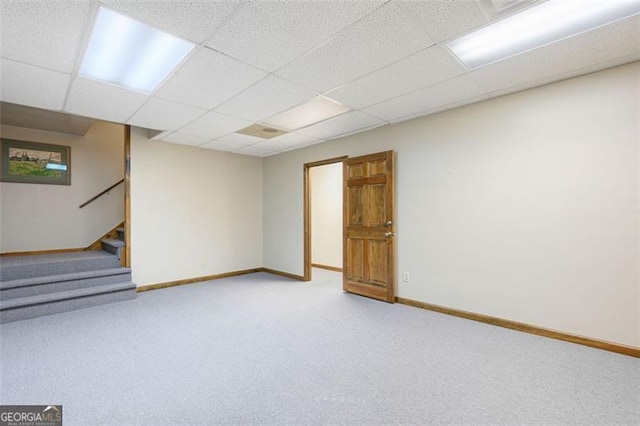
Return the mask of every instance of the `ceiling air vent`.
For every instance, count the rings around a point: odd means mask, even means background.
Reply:
[[[288,133],[287,131],[257,123],[237,131],[236,133],[265,139],[270,139]]]

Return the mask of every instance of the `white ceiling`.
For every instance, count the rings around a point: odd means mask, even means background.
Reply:
[[[481,0],[365,1],[210,1],[168,0],[146,1],[120,0],[0,0],[1,32],[0,100],[7,102],[159,130],[158,140],[262,157],[350,134],[568,78],[640,59],[640,15],[577,36],[474,71],[468,71],[444,48],[445,42],[485,25],[500,13],[491,14],[490,5],[504,5],[505,1]],[[150,96],[79,77],[77,73],[99,3],[199,45]],[[354,109],[349,113],[267,141],[233,132],[298,105],[321,93]],[[518,0],[518,5],[530,6],[537,0]]]

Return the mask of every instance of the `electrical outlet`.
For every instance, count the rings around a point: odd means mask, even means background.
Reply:
[[[403,272],[402,274],[402,278],[403,282],[407,282],[407,284],[410,280],[410,276],[409,272]]]

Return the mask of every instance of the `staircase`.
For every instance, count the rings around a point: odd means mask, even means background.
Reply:
[[[66,253],[24,256],[10,256],[0,257],[0,323],[4,323],[69,311],[102,304],[132,299],[136,298],[136,285],[131,282],[131,270],[120,266],[120,259],[124,245],[123,236],[124,231],[118,230],[119,239],[102,239],[103,250],[72,252]]]

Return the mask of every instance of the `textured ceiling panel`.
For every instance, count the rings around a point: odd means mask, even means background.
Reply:
[[[362,76],[432,45],[433,43],[420,27],[412,23],[407,16],[400,11],[400,6],[393,4],[387,4],[348,28],[325,44],[280,70],[276,73],[289,80],[309,87],[318,92],[324,92]]]
[[[157,91],[155,95],[162,98],[206,109],[210,109],[264,77],[266,73],[246,65],[206,48],[198,48],[180,69]]]
[[[248,135],[240,134],[236,133],[232,133],[217,139],[216,141],[235,145],[238,147],[252,145],[260,142],[264,140],[264,139]]]
[[[292,132],[274,139],[260,142],[254,146],[273,151],[283,151],[305,146],[311,143],[321,141],[313,137]]]
[[[491,97],[488,95],[481,95],[474,97],[466,97],[460,100],[449,103],[443,104],[424,110],[404,116],[393,119],[390,123],[397,123],[424,116],[452,109],[458,107],[475,103],[485,100],[489,99]]]
[[[526,82],[522,84],[514,86],[510,86],[504,89],[492,92],[490,96],[495,97],[500,96],[548,84],[562,80],[602,70],[626,64],[640,60],[640,52],[629,56],[621,57],[591,65],[559,74],[555,74],[551,76],[544,78]]]
[[[204,42],[236,8],[239,3],[217,1],[213,2],[203,1],[163,1],[115,0],[101,0],[105,5],[119,12],[151,25],[157,28],[183,38],[199,43]]]
[[[94,120],[69,114],[58,112],[53,112],[48,110],[24,106],[10,103],[0,102],[0,123],[4,125],[62,133],[81,136],[85,135],[93,124]]]
[[[554,44],[497,63],[475,71],[471,74],[480,86],[488,92],[496,91],[557,75],[620,57],[631,55],[640,52],[640,38],[638,34],[640,26],[640,15],[614,24],[564,40]]]
[[[482,95],[483,93],[466,74],[448,81],[384,102],[365,109],[366,112],[383,119],[391,121],[403,117],[438,107],[438,106],[450,104],[466,98],[472,98]]]
[[[353,132],[357,130],[370,128],[384,124],[384,121],[358,111],[353,111],[334,118],[299,130],[298,133],[320,139],[328,138]]]
[[[481,12],[480,4],[500,7],[513,4],[525,7],[542,0],[500,0],[282,1],[124,0],[0,0],[1,99],[12,103],[74,113],[164,131],[156,137],[175,143],[232,151],[249,144],[257,155],[265,155],[261,150],[283,152],[374,127],[440,111],[640,59],[640,17],[630,18],[471,72],[464,69],[443,44],[505,15]],[[101,4],[175,35],[202,43],[150,98],[118,87],[75,77],[72,69],[82,62],[82,47],[87,43],[95,12]],[[353,108],[352,112],[269,141],[238,139],[233,133],[313,98],[322,93]]]
[[[464,34],[488,21],[474,0],[438,0],[436,1],[397,1],[410,19],[424,28],[434,41],[438,42],[442,42],[457,36]]]
[[[72,89],[68,100],[64,110],[73,113],[80,115],[98,118],[119,123],[125,122],[146,100],[147,96],[134,92],[95,81],[78,77],[72,85]]]
[[[61,110],[70,78],[68,74],[48,70],[29,65],[8,60],[2,59],[1,63],[0,88],[0,99],[7,102],[53,110]]]
[[[201,145],[207,143],[209,139],[199,137],[185,134],[177,132],[174,132],[160,138],[160,140],[173,143],[185,145],[189,145],[196,146]]]
[[[57,1],[0,1],[0,13],[2,17],[2,25],[0,25],[1,54],[3,58],[7,58],[63,72],[72,72],[80,47],[81,41],[85,28],[89,26],[91,2],[82,0],[70,1],[55,0]]]
[[[328,93],[328,96],[352,107],[363,108],[397,96],[411,92],[420,88],[430,86],[464,73],[465,69],[449,52],[440,47],[435,46],[359,79]]]
[[[209,112],[181,129],[180,132],[183,133],[210,139],[214,139],[248,126],[253,123],[213,112]]]
[[[151,98],[127,123],[146,128],[160,130],[176,130],[203,114],[205,110],[200,109],[156,98]]]
[[[233,153],[252,156],[263,157],[271,155],[275,152],[253,146],[246,146],[233,151]]]
[[[220,140],[216,140],[209,143],[203,145],[199,147],[209,149],[221,151],[233,151],[242,147],[243,146],[231,143],[224,142]]]
[[[381,1],[353,2],[251,2],[243,6],[206,45],[219,51],[268,71],[273,71],[321,43],[338,31],[385,3]]]
[[[286,81],[272,75],[262,80],[228,101],[217,107],[216,111],[251,121],[259,121],[304,102],[315,96],[315,93],[307,89],[292,84]]]

